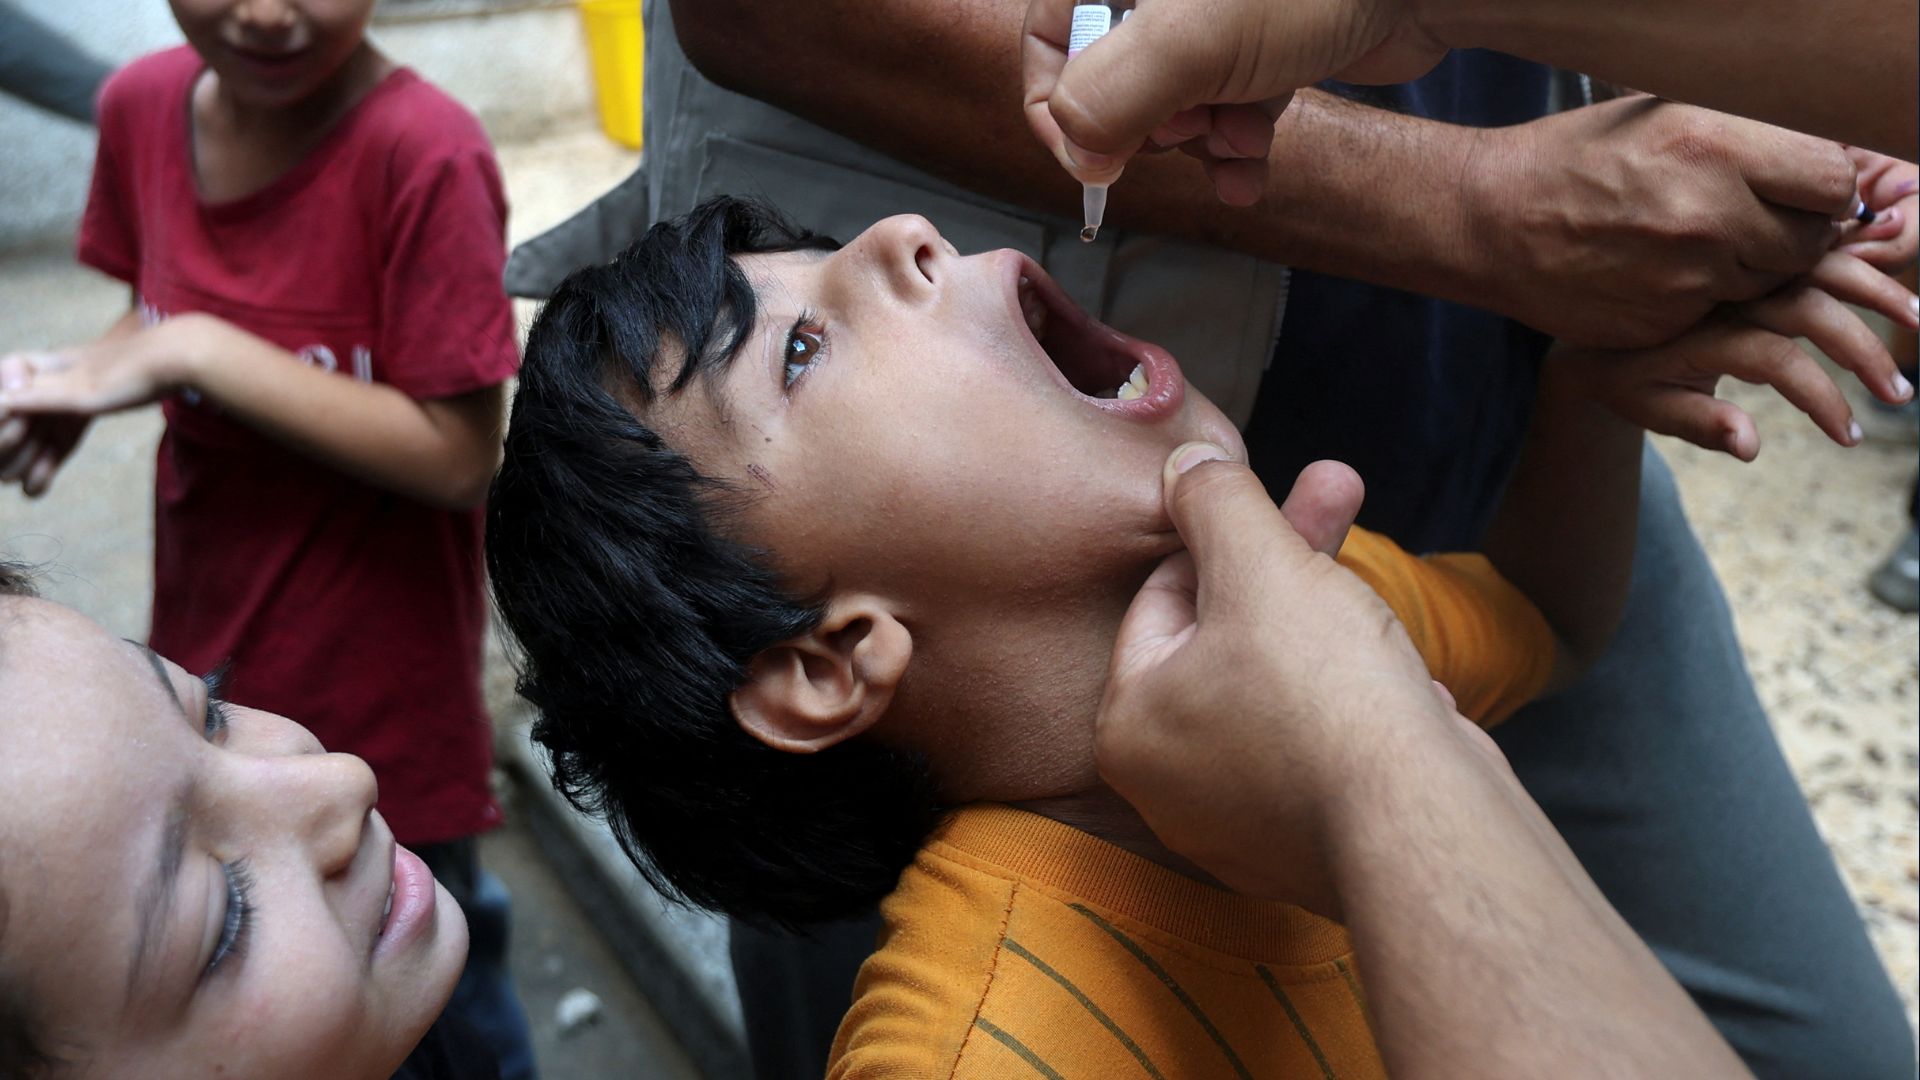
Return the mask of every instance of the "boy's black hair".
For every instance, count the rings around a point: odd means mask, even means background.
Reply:
[[[0,982],[0,1078],[25,1080],[40,1075],[56,1062],[42,1043],[31,1003],[21,989]],[[0,597],[33,595],[30,572],[23,566],[0,559]],[[4,958],[4,945],[10,905],[4,892],[0,892],[0,959]]]
[[[496,603],[522,654],[518,690],[538,711],[533,736],[549,753],[553,784],[578,810],[602,816],[646,880],[668,895],[737,917],[792,926],[851,914],[888,893],[930,829],[937,811],[926,763],[860,737],[810,755],[778,751],[745,732],[728,705],[755,654],[814,629],[823,615],[818,603],[785,590],[768,556],[727,537],[725,525],[743,497],[725,483],[705,476],[621,403],[683,392],[695,378],[723,370],[755,325],[756,296],[735,255],[835,247],[830,240],[793,228],[759,203],[725,197],[708,201],[677,222],[657,224],[610,263],[576,271],[560,285],[531,326],[499,472],[489,498],[486,549]],[[685,352],[677,373],[660,367],[673,347]]]

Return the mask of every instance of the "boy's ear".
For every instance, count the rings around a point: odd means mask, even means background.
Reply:
[[[774,748],[793,753],[817,752],[866,731],[884,714],[912,655],[912,635],[877,597],[856,596],[833,599],[822,622],[807,634],[763,650],[750,661],[746,683],[729,696],[735,720],[750,734]]]

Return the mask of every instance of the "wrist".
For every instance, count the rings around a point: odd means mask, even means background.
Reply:
[[[1461,221],[1457,242],[1460,278],[1471,295],[1467,302],[1514,318],[1521,309],[1519,301],[1541,286],[1530,271],[1536,263],[1525,244],[1536,233],[1524,219],[1524,212],[1536,199],[1532,124],[1519,124],[1512,127],[1475,130],[1471,158],[1461,171],[1458,202]]]
[[[200,313],[186,313],[169,319],[151,331],[159,337],[153,352],[150,371],[154,382],[168,392],[187,390],[203,391],[219,352],[211,344],[223,324],[213,317]]]

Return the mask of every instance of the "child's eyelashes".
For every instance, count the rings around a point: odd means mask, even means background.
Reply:
[[[783,387],[790,387],[809,370],[826,348],[826,331],[823,323],[811,311],[803,311],[788,332],[782,351],[783,367]]]
[[[217,739],[227,728],[231,716],[230,705],[224,700],[223,692],[231,664],[224,663],[202,677],[206,690],[206,706],[203,724],[204,733],[209,742]]]
[[[227,883],[227,900],[222,920],[221,936],[202,976],[210,975],[225,962],[238,959],[244,956],[256,910],[252,897],[254,884],[247,860],[242,859],[229,863],[222,863],[221,868]]]

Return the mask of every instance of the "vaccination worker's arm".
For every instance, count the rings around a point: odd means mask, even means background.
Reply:
[[[1145,584],[1123,623],[1096,729],[1096,757],[1104,778],[1138,810],[1162,841],[1239,892],[1302,904],[1347,923],[1386,1067],[1394,1076],[1511,1078],[1643,1076],[1738,1077],[1749,1075],[1705,1017],[1599,892],[1486,737],[1457,715],[1432,684],[1408,637],[1372,590],[1325,555],[1327,532],[1311,542],[1289,526],[1305,485],[1328,476],[1325,466],[1310,467],[1280,513],[1250,471],[1202,443],[1177,448],[1164,470],[1168,510],[1189,549],[1167,560]]]
[[[1432,67],[1451,48],[1486,48],[1589,74],[1597,78],[1911,159],[1916,158],[1916,29],[1920,27],[1918,0],[1844,0],[1816,7],[1786,0],[1629,0],[1601,5],[1578,0],[1193,0],[1179,4],[1145,0],[1131,17],[1063,68],[1060,58],[1028,50],[1029,100],[1041,99],[1091,171],[1109,167],[1173,124],[1184,137],[1221,136],[1216,153],[1247,155],[1252,144],[1227,145],[1251,107],[1282,101],[1292,92],[1327,78],[1373,83],[1409,81]],[[1031,0],[1028,37],[1065,42],[1074,0]]]
[[[1687,329],[1718,303],[1756,298],[1812,266],[1832,241],[1832,221],[1853,209],[1855,167],[1833,143],[1652,99],[1606,104],[1532,122],[1485,130],[1434,122],[1308,89],[1275,124],[1261,114],[1261,158],[1270,158],[1254,207],[1223,205],[1203,169],[1180,154],[1144,154],[1110,190],[1106,226],[1171,235],[1293,266],[1490,308],[1570,342],[1608,348],[1657,344]],[[672,6],[678,38],[701,73],[728,89],[758,98],[976,192],[1044,212],[1078,219],[1080,187],[1032,137],[1027,121],[1036,115],[1020,84],[1021,56],[1044,46],[1021,34],[1025,0],[970,0],[933,6],[912,0],[832,0],[801,6],[765,0],[679,0]]]

